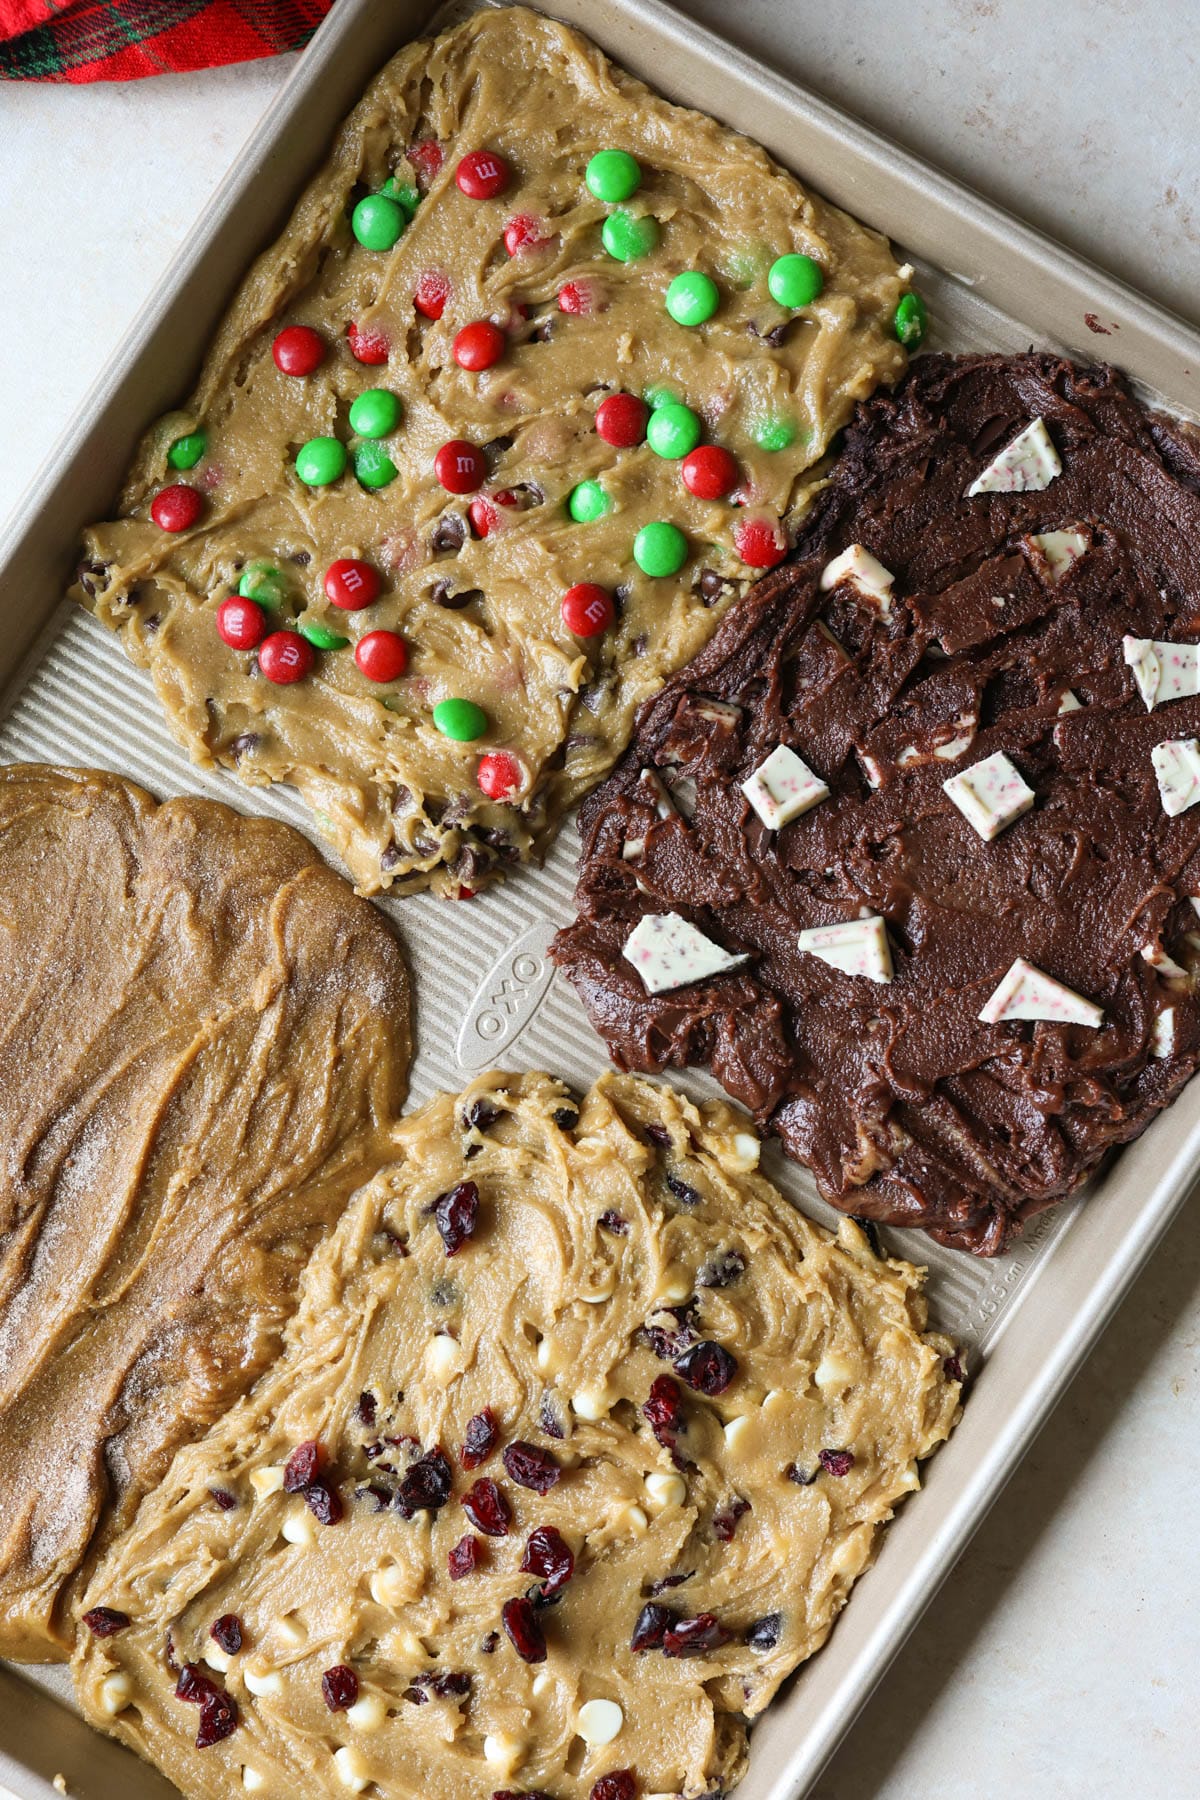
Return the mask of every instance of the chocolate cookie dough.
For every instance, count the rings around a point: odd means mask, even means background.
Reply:
[[[141,789],[107,774],[32,766],[0,767],[0,1138],[5,1150],[0,1196],[0,1654],[36,1660],[64,1655],[74,1627],[69,1598],[82,1565],[126,1523],[182,1442],[204,1431],[274,1358],[307,1255],[364,1177],[404,1096],[409,1052],[407,975],[400,950],[380,914],[353,894],[294,830],[191,798],[159,805]]]
[[[808,194],[752,143],[649,92],[572,31],[523,9],[486,10],[441,38],[407,48],[375,79],[278,242],[250,271],[216,340],[191,400],[148,432],[120,500],[120,518],[89,531],[76,594],[151,673],[171,728],[199,762],[232,768],[245,781],[295,783],[361,889],[432,887],[452,898],[545,848],[563,812],[603,775],[626,742],[634,709],[701,646],[755,569],[775,562],[820,478],[813,467],[858,400],[902,371],[895,313],[906,283],[884,240]]]
[[[944,1439],[956,1418],[960,1372],[949,1341],[927,1331],[918,1270],[878,1258],[850,1221],[834,1237],[803,1219],[756,1170],[758,1141],[723,1102],[701,1108],[634,1078],[604,1075],[581,1103],[549,1076],[489,1074],[457,1098],[439,1096],[397,1128],[393,1154],[310,1264],[282,1359],[204,1441],[187,1448],[97,1569],[85,1597],[75,1673],[87,1716],[150,1758],[192,1800],[375,1792],[394,1800],[489,1800],[508,1792],[573,1800],[723,1793],[744,1768],[747,1729],[791,1670],[821,1644],[898,1499],[919,1485],[917,1461]]]
[[[626,760],[584,809],[578,922],[559,935],[555,951],[618,1063],[633,1069],[704,1064],[817,1175],[822,1192],[844,1211],[929,1230],[942,1243],[992,1255],[1029,1216],[1070,1192],[1113,1146],[1136,1136],[1193,1074],[1200,1052],[1196,981],[1200,896],[1200,441],[1192,428],[1142,409],[1116,372],[1034,355],[921,358],[895,393],[861,407],[789,568],[765,579],[729,617],[708,649],[644,710]]]

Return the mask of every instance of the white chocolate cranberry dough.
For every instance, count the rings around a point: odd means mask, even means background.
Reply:
[[[379,1159],[379,1146],[404,1098],[409,1056],[407,973],[399,946],[379,913],[349,890],[296,831],[198,799],[157,804],[144,790],[104,773],[30,766],[0,768],[0,1316],[0,1654],[35,1659],[64,1655],[74,1623],[68,1593],[90,1553],[131,1519],[139,1498],[161,1478],[179,1444],[206,1430],[275,1358],[308,1253]]]
[[[523,9],[485,11],[440,38],[408,47],[373,82],[279,240],[250,271],[215,341],[192,399],[148,432],[119,501],[120,518],[89,531],[76,594],[151,672],[171,729],[199,762],[222,764],[250,783],[293,782],[362,891],[425,887],[453,897],[545,848],[565,810],[604,775],[626,742],[635,708],[698,650],[755,571],[779,559],[820,478],[814,467],[858,400],[902,372],[905,284],[884,240],[809,194],[751,142],[655,96],[572,31]],[[685,402],[708,441],[734,458],[717,500],[688,491],[678,454],[659,455],[643,440],[618,449],[595,429],[598,404],[615,393]],[[595,153],[616,148],[637,161],[641,183],[622,207],[597,198],[584,178]],[[326,571],[351,559],[381,588],[373,603],[350,611],[327,598]],[[412,219],[390,251],[357,241],[361,201]],[[246,649],[222,641],[217,608],[241,586],[270,605],[233,632]],[[810,303],[773,272],[777,259],[811,258],[820,292]],[[461,328],[484,323],[486,369],[461,367],[452,350]],[[450,478],[470,491],[447,492],[434,469],[439,448],[461,442],[469,453]],[[564,619],[563,595],[584,582],[605,590],[591,615]],[[315,439],[322,479],[348,454],[344,474],[310,487],[295,471]],[[683,316],[717,310],[700,324],[679,323],[665,307],[668,284],[684,273]],[[504,191],[478,199],[458,185],[478,186],[497,167]],[[272,354],[280,332],[298,327],[278,355],[310,373],[284,374]],[[649,524],[663,532],[635,560],[635,536]],[[689,419],[676,416],[671,452],[688,439]]]
[[[97,1569],[83,1602],[76,1676],[87,1716],[149,1757],[192,1800],[260,1793],[272,1800],[367,1791],[396,1800],[485,1800],[510,1792],[572,1800],[714,1794],[737,1780],[745,1765],[747,1729],[792,1669],[821,1645],[898,1499],[919,1485],[917,1462],[945,1438],[956,1418],[961,1374],[949,1340],[927,1331],[919,1270],[879,1258],[850,1220],[833,1237],[800,1216],[756,1170],[758,1142],[723,1101],[701,1108],[632,1076],[604,1075],[581,1104],[548,1075],[486,1075],[459,1097],[439,1096],[396,1129],[393,1154],[311,1260],[281,1360],[204,1440],[187,1448]]]

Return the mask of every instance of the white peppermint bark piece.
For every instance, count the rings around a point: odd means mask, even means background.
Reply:
[[[741,784],[743,793],[763,823],[770,829],[778,829],[829,796],[830,790],[789,747],[780,744],[763,762],[749,779]]]
[[[1099,1027],[1103,1019],[1103,1009],[1023,958],[1017,958],[977,1016],[981,1021],[991,1024],[1013,1020],[1031,1020]]]
[[[1174,1007],[1167,1007],[1157,1014],[1152,1027],[1149,1040],[1149,1055],[1153,1058],[1162,1059],[1174,1055],[1175,1045],[1175,1024],[1176,1016]]]
[[[637,971],[648,993],[658,994],[736,969],[748,961],[748,955],[728,953],[680,915],[673,912],[663,915],[645,915],[624,944],[623,955]]]
[[[1064,716],[1082,708],[1082,703],[1071,689],[1065,689],[1061,696],[1057,710],[1057,716]]]
[[[1061,472],[1063,466],[1040,416],[1026,426],[986,467],[966,491],[969,498],[982,493],[1036,491],[1045,489]]]
[[[1030,536],[1029,541],[1037,545],[1049,566],[1051,582],[1055,586],[1061,581],[1069,568],[1085,554],[1090,547],[1090,537],[1084,532],[1071,529],[1060,529]]]
[[[883,917],[873,915],[836,924],[805,929],[799,935],[798,946],[801,951],[814,955],[829,965],[847,974],[864,976],[879,983],[890,983],[894,972],[890,946]]]
[[[847,579],[862,596],[876,606],[883,617],[890,617],[892,600],[891,590],[895,577],[863,545],[853,544],[826,565],[820,577],[820,589],[827,592]]]
[[[1143,946],[1140,954],[1161,977],[1168,979],[1181,979],[1187,981],[1191,980],[1188,970],[1175,961],[1158,943],[1152,942]]]
[[[1036,797],[1004,752],[998,752],[943,782],[943,790],[981,838],[990,842],[1033,805]]]
[[[1151,756],[1164,812],[1174,818],[1200,801],[1200,745],[1196,738],[1169,740],[1152,747]]]
[[[1200,695],[1200,644],[1141,639],[1126,635],[1123,639],[1123,654],[1148,711],[1171,700]]]

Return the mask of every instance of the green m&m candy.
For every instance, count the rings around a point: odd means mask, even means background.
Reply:
[[[319,621],[304,618],[297,621],[296,628],[306,640],[319,650],[330,651],[347,647],[350,640],[334,631]]]
[[[312,438],[302,446],[295,459],[295,471],[300,480],[309,486],[316,487],[327,485],[338,479],[345,471],[347,460],[346,449],[338,439],[326,436]]]
[[[677,459],[687,456],[699,443],[702,433],[701,421],[690,408],[680,402],[669,402],[652,410],[647,427],[647,441],[654,454],[666,459]]]
[[[351,429],[358,435],[372,439],[384,438],[395,429],[401,416],[401,403],[395,394],[385,389],[369,389],[360,394],[351,405],[349,419]]]
[[[593,522],[606,514],[611,508],[611,501],[598,481],[586,479],[574,488],[568,498],[568,512],[574,521],[584,523]]]
[[[269,610],[274,610],[281,605],[287,594],[287,582],[281,571],[268,561],[257,560],[248,564],[242,572],[238,586],[238,594]]]
[[[711,278],[699,271],[691,270],[682,272],[674,278],[667,289],[665,304],[669,315],[679,324],[686,327],[698,326],[712,317],[719,305],[719,291]]]
[[[778,416],[770,416],[757,422],[752,431],[753,438],[758,447],[767,452],[777,452],[787,449],[795,442],[797,431],[794,421],[786,417]]]
[[[634,561],[644,573],[652,577],[665,577],[677,573],[686,560],[688,552],[687,538],[678,527],[668,521],[656,521],[646,524],[636,535],[633,548]]]
[[[433,720],[436,727],[444,736],[459,742],[471,742],[483,736],[487,731],[488,721],[484,710],[472,701],[459,697],[451,697],[440,702],[433,708]]]
[[[367,195],[355,206],[351,218],[352,229],[358,242],[371,251],[386,251],[391,249],[403,234],[407,224],[405,212],[398,199],[383,193]]]
[[[379,191],[381,195],[393,200],[399,205],[405,216],[406,222],[410,222],[415,215],[420,201],[420,195],[416,187],[411,184],[400,186],[394,178],[389,178],[382,186]]]
[[[667,405],[679,403],[680,397],[673,389],[665,385],[651,385],[644,390],[643,397],[646,403],[653,411]]]
[[[207,447],[207,435],[202,429],[183,435],[175,440],[168,449],[167,457],[168,465],[177,470],[188,470],[195,466],[204,455]]]
[[[596,153],[589,161],[585,175],[586,185],[596,198],[607,204],[619,203],[629,199],[641,184],[641,172],[639,164],[630,153],[617,149],[608,149]]]
[[[396,478],[399,470],[382,445],[368,442],[357,449],[354,458],[354,470],[356,478],[363,487],[373,490],[384,487]]]
[[[779,304],[790,309],[798,309],[809,305],[822,293],[824,278],[819,264],[812,258],[799,252],[779,257],[772,265],[768,273],[768,289],[773,299]]]
[[[926,305],[919,294],[911,292],[902,297],[897,306],[893,321],[894,335],[905,348],[914,348],[920,344],[926,333],[928,318]]]
[[[635,215],[623,210],[616,210],[606,219],[601,232],[604,248],[615,259],[624,262],[637,260],[651,253],[658,244],[658,225],[654,217],[649,215]]]

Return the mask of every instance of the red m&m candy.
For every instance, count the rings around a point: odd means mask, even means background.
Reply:
[[[558,304],[561,311],[569,315],[585,316],[596,310],[595,293],[591,285],[585,281],[573,280],[565,283],[558,293]]]
[[[434,139],[426,139],[414,143],[408,147],[406,154],[417,175],[419,185],[426,188],[441,170],[444,158],[444,154],[440,143]]]
[[[158,492],[151,505],[151,515],[154,521],[161,529],[173,533],[182,532],[196,524],[203,510],[203,500],[201,494],[194,488],[182,482],[165,487]]]
[[[619,448],[633,447],[644,441],[650,411],[644,401],[631,393],[619,392],[608,396],[598,407],[595,417],[595,426],[598,434],[606,443]]]
[[[772,568],[783,560],[788,549],[781,528],[763,519],[748,519],[739,522],[734,531],[734,544],[740,559],[750,567],[764,569]]]
[[[259,667],[265,678],[277,685],[287,685],[300,680],[310,673],[315,661],[315,652],[311,644],[297,632],[289,630],[279,630],[268,635],[259,646],[258,655]]]
[[[267,620],[263,609],[253,601],[233,594],[218,605],[216,619],[218,633],[224,643],[237,650],[252,650],[261,642],[267,631]]]
[[[347,327],[347,335],[350,351],[355,360],[364,365],[372,366],[386,364],[389,358],[390,346],[387,337],[380,331],[370,328],[361,329],[352,321]]]
[[[561,613],[567,628],[577,637],[588,638],[602,634],[612,623],[615,613],[613,601],[607,590],[595,583],[579,583],[567,590],[561,600]]]
[[[481,200],[494,198],[505,191],[510,184],[511,172],[508,164],[503,158],[490,151],[480,150],[467,155],[458,164],[455,177],[459,189],[468,197]]]
[[[464,325],[456,334],[453,344],[453,357],[460,367],[471,372],[484,371],[498,362],[505,352],[507,340],[503,331],[491,321],[481,320]]]
[[[718,446],[702,445],[690,452],[681,463],[682,482],[689,492],[701,499],[714,500],[727,495],[737,483],[739,473],[736,461],[728,451]]]
[[[491,800],[504,801],[520,788],[522,777],[522,769],[516,758],[505,752],[490,752],[481,758],[477,771],[477,783],[482,793]]]
[[[448,492],[462,494],[473,492],[483,485],[487,474],[487,465],[482,453],[466,440],[450,440],[439,449],[434,460],[435,475],[441,486]]]
[[[366,634],[358,641],[354,651],[355,661],[362,674],[372,682],[385,683],[395,681],[405,673],[408,660],[407,647],[403,638],[389,630],[379,629]]]
[[[355,559],[338,559],[328,566],[324,579],[324,591],[331,603],[346,611],[357,611],[371,604],[378,596],[381,586],[380,574],[371,564]]]
[[[309,327],[297,325],[285,328],[275,338],[272,349],[273,359],[280,372],[292,377],[304,377],[314,372],[324,359],[326,348],[324,341],[318,332]]]
[[[432,320],[438,320],[442,317],[451,292],[451,283],[444,272],[430,268],[422,271],[418,277],[414,293],[414,306],[418,312]]]
[[[539,249],[549,242],[541,220],[531,214],[523,213],[514,216],[505,225],[503,235],[506,249],[510,257]]]
[[[487,538],[499,522],[498,509],[505,508],[517,509],[519,504],[516,495],[509,490],[501,490],[491,497],[477,496],[468,504],[468,514],[472,528],[478,538]]]

